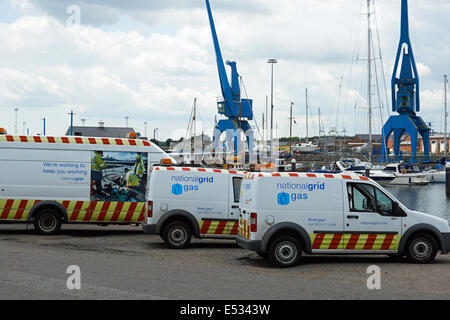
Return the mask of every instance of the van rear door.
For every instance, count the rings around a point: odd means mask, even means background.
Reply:
[[[251,225],[250,216],[250,207],[252,204],[252,192],[255,185],[253,178],[252,179],[253,174],[246,174],[243,179],[241,186],[239,208],[240,206],[239,213],[239,234],[241,237],[250,239],[250,223]]]
[[[227,234],[233,235],[237,235],[238,231],[239,217],[239,204],[241,187],[242,181],[242,177],[230,175],[229,192],[229,223],[227,223]]]

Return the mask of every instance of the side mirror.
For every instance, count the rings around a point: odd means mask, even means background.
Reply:
[[[399,204],[400,203],[394,202],[393,210],[394,210],[393,212],[395,216],[400,217],[405,217],[408,215],[403,211],[405,210],[402,210]]]

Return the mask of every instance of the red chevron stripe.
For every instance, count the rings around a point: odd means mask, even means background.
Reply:
[[[333,238],[330,244],[328,249],[333,250],[338,249],[340,242],[343,236],[343,234],[334,234]]]
[[[117,221],[119,217],[123,207],[125,203],[123,202],[119,202],[116,207],[115,210],[115,211],[111,219],[112,223],[113,222]]]
[[[354,250],[358,242],[360,235],[361,234],[352,234],[348,243],[347,242],[346,250]]]
[[[218,226],[215,231],[215,234],[223,234],[223,232],[227,224],[227,222],[221,221]]]
[[[111,204],[111,202],[104,202],[103,207],[102,205],[101,211],[97,220],[98,221],[104,221],[105,218],[108,212],[108,210]]]
[[[14,202],[14,200],[10,199],[6,201],[5,206],[3,209],[2,215],[1,215],[0,219],[7,219],[11,209]]]
[[[77,201],[73,210],[70,216],[70,220],[73,221],[77,220],[78,216],[81,211],[82,205],[83,205],[83,201]],[[89,213],[85,214],[88,215]]]
[[[19,220],[21,219],[23,214],[25,210],[25,208],[28,202],[28,200],[21,200],[21,201],[19,205],[18,209],[14,218],[15,220]]]
[[[132,218],[134,214],[138,203],[136,202],[132,202],[134,203],[131,203],[130,207],[124,221],[131,221]]]
[[[204,221],[204,222],[201,229],[200,233],[203,234],[207,234],[211,223],[211,221]]]
[[[376,234],[370,234],[365,244],[364,249],[365,250],[371,250],[376,240],[377,236]]]
[[[314,240],[313,245],[313,249],[320,249],[320,248],[325,236],[325,234],[317,234]]]
[[[238,233],[239,226],[239,222],[235,222],[233,227],[230,233],[232,235],[237,235]]]
[[[392,243],[395,236],[393,235],[386,235],[386,237],[382,245],[381,250],[389,250],[390,247]]]
[[[145,205],[144,205],[141,211],[140,215],[138,219],[138,222],[142,222],[144,220],[145,212],[146,208]]]

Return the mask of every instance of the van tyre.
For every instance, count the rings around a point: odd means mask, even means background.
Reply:
[[[408,242],[406,248],[406,256],[408,261],[412,263],[422,264],[426,264],[432,262],[435,258],[437,254],[438,248],[436,241],[433,237],[425,233],[414,235]]]
[[[34,227],[36,231],[40,234],[45,235],[52,235],[57,234],[60,230],[62,222],[60,214],[56,211],[52,209],[45,209],[40,211],[35,215],[34,222]]]
[[[267,253],[270,263],[275,266],[283,268],[286,268],[294,266],[298,264],[300,260],[302,252],[302,248],[299,241],[293,237],[289,236],[284,236],[276,239],[272,242]]]
[[[188,247],[191,241],[192,236],[192,232],[189,226],[185,223],[181,221],[176,221],[168,224],[164,229],[162,236],[164,240],[169,247],[173,249],[182,249]]]

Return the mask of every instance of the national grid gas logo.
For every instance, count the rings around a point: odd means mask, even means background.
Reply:
[[[296,183],[277,183],[277,190],[282,192],[277,193],[277,201],[278,205],[285,206],[289,205],[291,203],[301,200],[308,200],[309,196],[308,192],[317,192],[324,191],[326,188],[325,183],[321,183],[317,182],[317,183],[302,184]]]
[[[177,183],[172,184],[171,190],[173,195],[179,196],[185,193],[191,192],[195,192],[199,190],[199,185],[206,184],[204,183],[213,184],[214,182],[214,176],[208,177],[201,177],[185,176],[179,175],[181,176],[172,176],[171,181]]]

